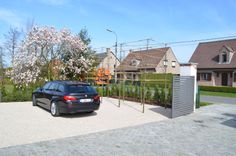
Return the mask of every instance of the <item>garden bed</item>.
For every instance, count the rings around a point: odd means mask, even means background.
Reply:
[[[166,105],[157,101],[145,100],[145,104],[154,105],[163,106],[161,107],[171,108],[171,104],[166,104]],[[130,97],[124,97],[124,100],[136,102],[139,102],[141,105],[141,99],[134,98]],[[119,96],[109,96],[109,97],[117,99],[119,99],[119,98]],[[123,97],[120,98],[122,101],[123,99]]]

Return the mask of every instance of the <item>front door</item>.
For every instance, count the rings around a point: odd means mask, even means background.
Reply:
[[[227,86],[228,84],[228,73],[222,73],[222,86]]]

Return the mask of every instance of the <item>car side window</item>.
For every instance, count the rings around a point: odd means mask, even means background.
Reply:
[[[49,81],[48,83],[47,83],[43,86],[43,90],[44,88],[45,90],[49,89],[49,88],[51,84]]]
[[[64,86],[62,84],[58,84],[58,88],[57,91],[62,92],[64,92]]]
[[[58,86],[58,84],[57,83],[53,83],[49,86],[49,90],[52,91],[56,91]]]

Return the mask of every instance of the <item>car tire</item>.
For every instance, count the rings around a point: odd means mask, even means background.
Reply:
[[[86,113],[93,113],[95,111],[89,111]]]
[[[35,95],[32,95],[32,104],[33,106],[37,106],[37,103]]]
[[[58,105],[57,106],[56,102],[53,101],[50,106],[50,109],[51,115],[55,117],[60,116]]]

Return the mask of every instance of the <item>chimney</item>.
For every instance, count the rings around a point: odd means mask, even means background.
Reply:
[[[111,49],[110,48],[106,48],[106,53],[110,53],[111,51]]]

